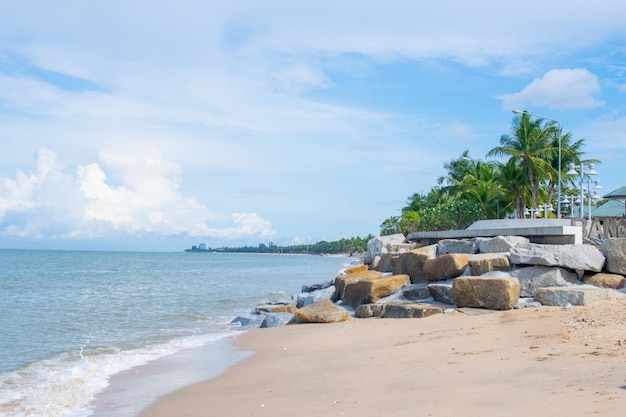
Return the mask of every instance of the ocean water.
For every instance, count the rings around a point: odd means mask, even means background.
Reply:
[[[62,251],[0,250],[0,415],[8,417],[98,416],[132,417],[157,397],[186,385],[216,376],[228,366],[248,355],[231,347],[232,338],[249,329],[229,323],[237,316],[248,316],[254,306],[284,291],[296,295],[303,286],[330,280],[352,263],[351,259],[334,257],[207,253],[167,253]]]

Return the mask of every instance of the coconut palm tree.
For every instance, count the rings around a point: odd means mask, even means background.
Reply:
[[[502,156],[507,157],[522,167],[530,189],[533,209],[537,208],[540,187],[552,174],[553,169],[549,162],[552,158],[555,151],[551,144],[554,133],[554,122],[540,120],[533,120],[529,114],[521,114],[513,119],[511,134],[501,136],[500,145],[489,151],[487,156]]]

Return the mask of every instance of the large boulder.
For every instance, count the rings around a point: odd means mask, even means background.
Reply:
[[[474,254],[478,252],[479,248],[479,241],[476,239],[441,239],[437,244],[437,256],[441,256],[447,254],[457,253]]]
[[[453,287],[453,293],[455,304],[459,307],[463,307],[484,308],[494,310],[505,310],[512,309],[516,304],[520,297],[520,284],[518,279],[514,278],[496,278],[474,277],[460,277],[454,280]]]
[[[413,284],[427,281],[424,275],[424,263],[429,260],[437,258],[437,245],[430,245],[421,248],[415,249],[405,253],[400,254],[397,258],[392,261],[392,274],[408,274]]]
[[[384,273],[388,272],[392,272],[393,268],[393,261],[397,259],[399,255],[397,252],[389,252],[376,257],[376,262],[372,264],[372,268],[370,269],[380,272]]]
[[[384,275],[381,272],[370,270],[366,271],[362,271],[350,274],[346,274],[340,275],[335,278],[335,291],[331,299],[333,301],[337,301],[342,299],[344,294],[345,287],[349,284],[357,282],[363,280],[371,280],[380,278]]]
[[[371,264],[376,256],[380,256],[384,254],[389,252],[390,248],[395,245],[399,245],[405,242],[406,238],[403,234],[392,234],[394,235],[380,236],[376,237],[368,241],[367,246],[367,252],[364,261],[365,264]]]
[[[602,252],[606,258],[606,267],[607,271],[617,274],[626,275],[626,238],[609,238],[604,241],[602,248]]]
[[[304,307],[296,311],[294,315],[294,320],[300,323],[331,323],[345,321],[349,319],[349,314],[347,310],[338,307],[328,300],[322,300]]]
[[[531,266],[517,269],[511,272],[511,276],[518,278],[521,286],[521,297],[534,297],[538,288],[547,287],[567,286],[573,284],[579,284],[578,275],[565,269],[557,267],[535,266]]]
[[[525,244],[530,242],[528,238],[521,236],[496,236],[498,237],[484,239],[479,242],[479,251],[482,253],[494,253],[509,252],[511,248],[519,244]]]
[[[428,281],[438,281],[457,277],[461,275],[468,265],[468,262],[471,257],[471,254],[465,254],[458,253],[454,254],[448,254],[440,256],[434,259],[428,260],[424,264],[424,274]]]
[[[486,253],[482,254],[478,254],[472,255],[468,262],[470,276],[479,276],[488,272],[495,271],[507,271],[511,269],[508,253]]]
[[[589,271],[600,272],[604,266],[605,258],[599,250],[594,246],[583,244],[570,244],[560,245],[538,244],[529,243],[516,245],[511,249],[510,256],[511,263],[515,264],[557,266],[563,267],[578,271]]]
[[[579,306],[586,305],[595,302],[615,298],[614,290],[603,288],[599,288],[591,286],[579,286],[575,287],[547,287],[537,289],[535,299],[543,305],[550,306],[565,306],[569,304]]]
[[[292,322],[294,315],[290,313],[271,313],[266,316],[260,325],[260,328],[264,328],[281,327],[288,324]]]
[[[452,287],[453,287],[453,280],[448,280],[444,281],[435,282],[428,284],[428,288],[430,296],[436,301],[444,304],[453,305],[455,304]]]
[[[308,292],[297,295],[296,300],[296,307],[300,308],[318,301],[325,300],[332,300],[335,290],[335,286],[331,286],[326,288],[310,292]]]
[[[418,284],[414,284],[406,286],[402,288],[402,294],[406,299],[414,301],[427,299],[430,298],[430,295],[427,283],[420,283]]]
[[[354,273],[363,272],[369,270],[369,266],[365,264],[361,264],[363,265],[359,265],[348,268],[343,271],[345,275],[346,274],[350,274]]]
[[[586,282],[591,285],[603,288],[620,289],[624,288],[626,282],[626,278],[623,275],[615,274],[599,273],[593,275],[586,278]]]
[[[342,299],[348,305],[356,309],[360,304],[367,303],[373,303],[382,298],[389,296],[402,288],[410,284],[410,280],[409,276],[405,274],[394,275],[371,280],[362,280],[355,282],[346,285]]]

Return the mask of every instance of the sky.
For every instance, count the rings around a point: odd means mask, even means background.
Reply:
[[[0,248],[177,251],[205,242],[210,247],[268,244],[290,245],[378,234],[383,220],[398,214],[413,193],[427,193],[446,172],[443,166],[467,150],[472,158],[481,159],[510,131],[516,108],[557,121],[575,139],[585,138],[585,156],[603,161],[596,167],[603,194],[626,184],[626,3],[617,0],[504,2],[500,1],[327,0],[208,1],[192,0],[162,1],[0,0]]]

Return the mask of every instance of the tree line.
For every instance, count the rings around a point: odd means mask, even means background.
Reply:
[[[537,213],[548,208],[548,217],[556,217],[556,212],[549,209],[558,205],[557,188],[561,177],[561,195],[577,194],[579,176],[567,174],[572,164],[578,167],[582,164],[601,163],[596,159],[585,159],[583,150],[585,139],[574,139],[571,132],[563,133],[560,124],[553,120],[536,117],[524,111],[513,118],[510,133],[501,135],[499,145],[490,150],[485,156],[486,160],[471,158],[467,149],[456,159],[444,164],[446,175],[440,177],[428,193],[416,193],[409,197],[399,216],[390,216],[380,226],[382,235],[401,233],[407,234],[418,231],[464,229],[476,220],[510,218],[525,218],[528,213]],[[567,204],[563,204],[562,215],[572,209]],[[560,147],[560,167],[559,162],[559,143]]]
[[[349,255],[367,251],[367,242],[375,236],[371,235],[363,237],[357,237],[345,238],[335,241],[321,241],[316,243],[282,246],[271,244],[267,245],[262,243],[257,246],[229,247],[199,249],[196,245],[186,251],[190,252],[212,252],[235,253],[257,253],[288,254],[312,254],[316,255],[335,254],[344,254]]]

